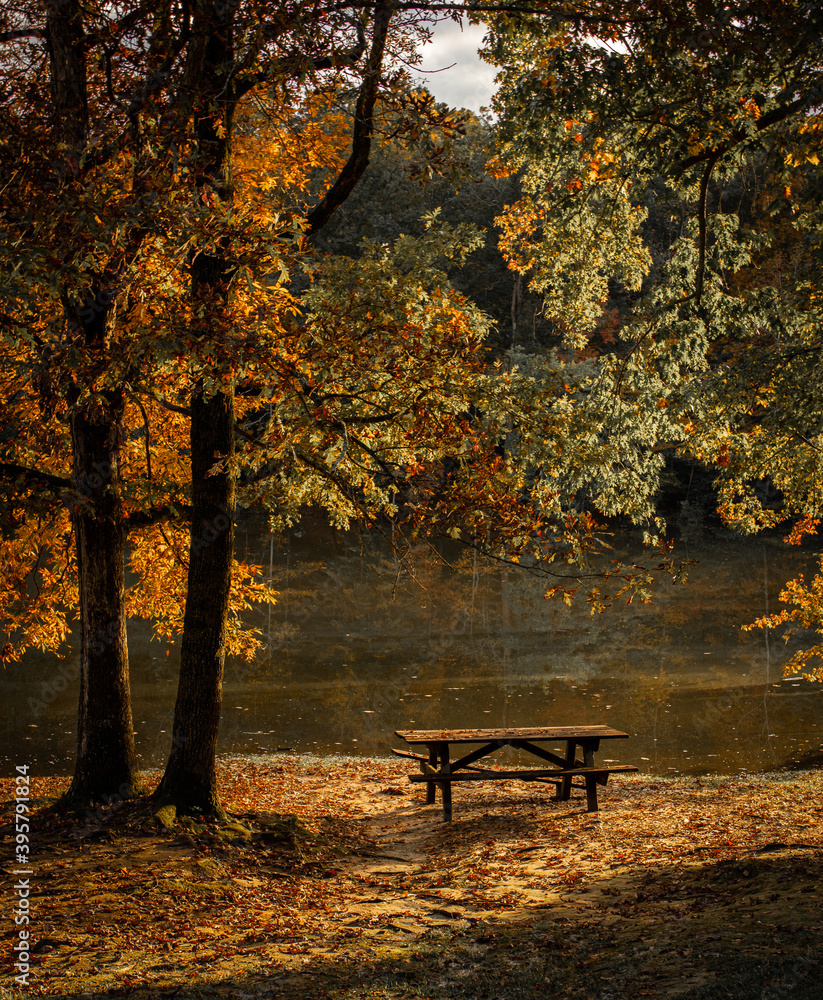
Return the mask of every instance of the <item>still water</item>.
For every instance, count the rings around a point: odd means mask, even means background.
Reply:
[[[615,758],[648,772],[668,775],[767,769],[823,762],[823,686],[781,676],[792,647],[761,631],[743,632],[739,626],[778,607],[777,592],[788,577],[814,571],[814,555],[768,540],[719,539],[683,553],[698,560],[686,585],[659,584],[653,604],[621,604],[593,618],[584,603],[570,608],[542,597],[547,585],[516,568],[485,564],[466,551],[417,551],[412,572],[401,566],[380,537],[343,536],[314,523],[277,543],[253,525],[238,532],[238,551],[262,567],[280,593],[280,604],[253,617],[265,644],[253,663],[227,663],[219,752],[255,754],[276,751],[386,755],[395,744],[394,729],[591,724],[608,724],[630,735],[613,750]],[[0,681],[3,691],[0,767],[8,775],[15,764],[28,763],[39,773],[71,773],[77,686],[71,653],[62,661],[38,654],[7,668]],[[153,640],[142,622],[129,631],[136,742],[144,767],[162,767],[168,748],[176,683],[176,650]],[[622,541],[617,555],[641,551]]]

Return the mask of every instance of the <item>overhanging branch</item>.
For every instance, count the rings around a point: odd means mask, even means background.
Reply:
[[[313,236],[326,224],[334,212],[349,196],[368,166],[374,125],[374,110],[377,99],[385,49],[390,22],[397,5],[391,0],[380,0],[375,8],[372,43],[365,73],[356,105],[351,154],[334,183],[321,200],[308,214],[307,236]]]
[[[72,483],[70,479],[57,476],[35,469],[11,463],[0,463],[0,478],[9,481],[22,481],[31,486],[43,486],[55,492],[60,492],[71,487]]]
[[[190,505],[168,505],[157,506],[144,511],[135,511],[123,520],[127,531],[134,529],[172,522],[189,520],[192,512]]]

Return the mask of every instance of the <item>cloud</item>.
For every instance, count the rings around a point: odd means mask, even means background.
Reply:
[[[476,112],[489,105],[495,89],[494,78],[497,70],[479,59],[477,51],[482,45],[486,27],[466,24],[462,26],[448,20],[435,26],[432,41],[422,49],[423,60],[420,68],[429,72],[414,73],[439,100],[457,108],[467,108]]]

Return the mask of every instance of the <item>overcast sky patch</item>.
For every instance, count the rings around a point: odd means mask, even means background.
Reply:
[[[464,23],[462,27],[454,22],[448,21],[436,24],[432,42],[423,48],[421,69],[434,72],[414,73],[439,100],[457,108],[467,108],[475,112],[490,105],[494,87],[495,68],[481,61],[476,53],[482,45],[486,27]]]

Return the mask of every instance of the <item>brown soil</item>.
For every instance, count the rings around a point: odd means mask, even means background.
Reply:
[[[221,762],[224,802],[239,821],[235,828],[158,830],[141,803],[129,803],[78,822],[58,819],[46,809],[33,814],[32,975],[26,988],[7,979],[0,996],[196,997],[471,998],[491,1000],[659,997],[821,1000],[823,977],[820,967],[823,781],[821,771],[734,778],[689,779],[615,778],[600,792],[601,812],[586,813],[584,798],[556,803],[550,788],[517,782],[475,783],[454,787],[454,822],[443,824],[439,805],[425,806],[423,790],[404,779],[415,765],[388,760],[286,757]],[[3,868],[4,971],[12,973],[14,878],[10,861]],[[40,798],[59,794],[68,779],[37,779],[32,788]],[[0,790],[8,801],[12,782],[3,781]],[[11,826],[6,826],[3,841],[11,849]]]

